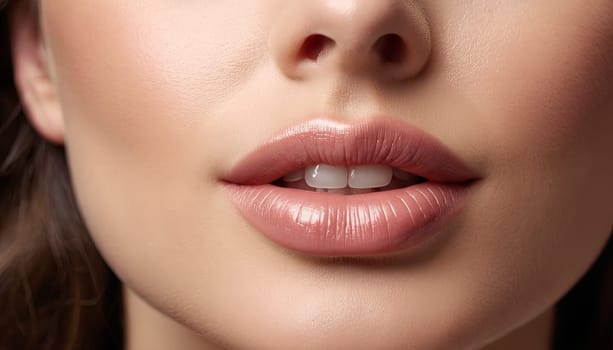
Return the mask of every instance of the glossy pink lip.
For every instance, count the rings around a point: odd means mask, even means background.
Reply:
[[[284,130],[241,160],[224,179],[224,189],[241,214],[254,228],[279,245],[308,254],[328,256],[335,255],[347,256],[380,254],[405,249],[418,243],[454,218],[460,211],[469,188],[478,176],[432,136],[399,120],[382,116],[351,123],[344,123],[324,118],[311,120]],[[319,193],[275,186],[272,182],[293,171],[318,163],[341,165],[385,164],[427,178],[427,182],[394,190],[347,196],[329,193]]]

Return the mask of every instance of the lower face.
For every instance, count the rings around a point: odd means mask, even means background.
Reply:
[[[156,309],[210,339],[220,339],[236,348],[385,348],[442,349],[456,343],[458,349],[475,348],[505,334],[551,307],[582,275],[599,254],[613,228],[613,163],[610,156],[613,149],[613,60],[613,5],[609,0],[525,1],[472,1],[459,5],[446,1],[427,1],[421,7],[432,32],[432,58],[422,77],[384,92],[385,104],[368,80],[353,84],[333,73],[295,82],[283,75],[271,56],[266,40],[278,29],[273,23],[293,1],[194,1],[179,3],[156,0],[122,1],[42,1],[42,21],[66,124],[66,146],[78,202],[97,247],[123,283]],[[438,138],[481,176],[466,197],[462,210],[429,241],[392,257],[371,260],[323,258],[288,249],[269,240],[238,212],[223,188],[221,179],[238,161],[283,128],[305,121],[315,113],[341,111],[349,123],[372,113],[387,113]]]

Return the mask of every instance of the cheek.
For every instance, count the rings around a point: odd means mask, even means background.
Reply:
[[[246,12],[253,11],[240,0],[214,4],[207,2],[123,1],[80,1],[60,0],[42,4],[41,17],[56,70],[58,87],[66,125],[66,145],[78,193],[84,198],[106,197],[110,205],[113,196],[119,197],[140,188],[147,193],[145,182],[152,188],[169,188],[172,180],[185,184],[202,184],[203,180],[214,181],[218,157],[225,144],[220,117],[215,111],[227,96],[251,74],[264,46],[258,44],[258,22],[248,22]],[[92,208],[100,208],[105,201],[93,200]],[[251,16],[265,22],[265,17]],[[87,193],[97,188],[106,190]]]
[[[154,300],[167,311],[175,309],[188,290],[198,291],[200,309],[204,315],[225,315],[225,310],[214,312],[236,282],[231,271],[242,271],[241,259],[228,262],[227,256],[236,255],[241,244],[250,248],[244,255],[256,259],[265,271],[274,269],[266,264],[266,250],[250,250],[259,243],[254,235],[226,234],[247,229],[232,215],[233,211],[215,185],[229,148],[240,141],[233,138],[230,120],[223,119],[229,114],[241,116],[249,114],[224,113],[225,99],[239,92],[266,50],[265,39],[259,28],[271,21],[269,13],[254,14],[259,3],[230,0],[221,2],[199,1],[182,2],[125,0],[88,1],[54,0],[41,8],[44,29],[57,73],[58,89],[66,123],[66,147],[77,199],[90,233],[105,260],[124,283]],[[237,280],[246,283],[257,275],[250,274]],[[199,312],[192,309],[182,313],[193,317]],[[160,281],[161,276],[174,276],[164,281]],[[212,288],[209,281],[215,281],[218,288]],[[241,295],[238,300],[252,300]]]
[[[607,136],[613,128],[613,61],[608,53],[613,52],[613,19],[607,27],[588,30],[580,24],[575,26],[557,22],[533,34],[523,31],[518,34],[525,39],[519,42],[509,41],[498,50],[504,56],[499,58],[499,71],[486,74],[485,80],[491,83],[483,88],[490,92],[485,94],[483,107],[488,109],[489,115],[482,120],[483,125],[492,130],[490,142],[504,145],[505,153],[514,157],[539,156],[561,161],[568,160],[569,153],[584,152],[583,156],[598,161],[608,154],[612,148],[611,138]]]
[[[493,51],[498,53],[495,62],[499,69],[484,72],[482,102],[483,113],[478,123],[486,130],[485,141],[491,151],[493,170],[505,175],[510,186],[516,189],[523,187],[533,192],[524,197],[526,201],[518,201],[522,206],[528,201],[538,201],[538,195],[547,207],[538,212],[550,213],[550,219],[564,222],[572,216],[578,223],[591,218],[601,221],[602,232],[610,232],[613,216],[610,203],[613,196],[613,164],[610,160],[613,149],[613,140],[610,136],[613,129],[613,61],[610,54],[613,50],[613,18],[596,13],[596,8],[602,11],[602,7],[569,6],[560,9],[559,17],[543,21],[545,10],[535,12],[518,25],[514,40],[504,40]]]
[[[613,163],[610,158],[613,153],[613,23],[613,3],[603,0],[593,0],[588,7],[581,1],[569,1],[554,5],[550,2],[510,2],[503,4],[489,2],[487,12],[472,8],[466,12],[448,13],[449,25],[440,25],[436,36],[443,47],[434,57],[434,67],[442,67],[444,71],[437,72],[454,91],[443,98],[462,104],[453,115],[463,116],[454,133],[464,136],[463,141],[481,162],[486,177],[467,212],[466,226],[455,244],[470,254],[462,270],[475,272],[468,278],[481,284],[493,283],[496,290],[500,290],[499,300],[520,300],[546,306],[558,299],[586,270],[600,252],[613,227]],[[446,13],[443,5],[439,12]]]
[[[592,0],[589,7],[583,2],[571,1],[555,6],[530,2],[529,6],[516,2],[483,12],[483,16],[471,14],[470,21],[458,15],[452,32],[441,31],[442,40],[449,44],[440,60],[446,69],[446,75],[463,100],[466,124],[475,146],[488,158],[486,166],[491,173],[512,172],[516,180],[524,180],[529,173],[531,177],[548,176],[559,178],[603,179],[613,171],[609,158],[613,149],[613,140],[610,136],[613,128],[613,18],[607,14],[613,11],[613,3],[602,0]],[[611,181],[602,181],[611,195]]]
[[[210,149],[221,140],[216,137],[219,120],[212,111],[250,76],[263,52],[257,22],[250,23],[244,20],[251,9],[236,0],[214,5],[209,2],[167,3],[160,1],[132,1],[74,2],[61,0],[50,6],[43,6],[42,16],[57,70],[59,89],[66,119],[68,147],[87,141],[92,136],[116,152],[139,151],[139,160],[154,147],[157,153],[187,147],[186,142],[199,142],[190,146],[192,150]],[[267,19],[253,16],[263,22]]]
[[[247,16],[237,12],[241,1],[229,1],[213,6],[210,2],[120,1],[80,1],[60,0],[42,4],[41,17],[56,69],[58,89],[66,123],[66,146],[78,200],[93,237],[107,259],[123,273],[130,270],[126,266],[142,266],[151,261],[172,261],[181,266],[180,256],[187,256],[182,248],[196,246],[198,228],[219,226],[213,200],[206,200],[215,196],[212,182],[216,180],[217,158],[225,143],[223,125],[214,111],[221,104],[223,96],[235,89],[251,70],[260,53],[253,45],[256,22],[230,25]],[[135,247],[150,246],[156,247],[169,240],[167,232],[185,232],[172,236],[173,244],[148,254],[134,254]],[[152,220],[151,213],[165,213],[157,220]],[[170,264],[164,264],[168,275],[174,273]],[[220,246],[210,241],[205,245]],[[191,264],[187,257],[184,266]],[[241,11],[250,11],[245,5]]]
[[[523,286],[532,286],[526,295],[544,295],[541,289],[546,285],[550,292],[559,293],[569,288],[588,267],[603,246],[613,227],[613,163],[610,158],[613,153],[613,72],[613,18],[603,9],[611,6],[602,2],[593,8],[569,1],[555,9],[550,5],[531,5],[529,13],[517,8],[517,16],[498,17],[495,13],[490,20],[506,24],[487,31],[468,25],[466,37],[472,39],[479,38],[476,43],[460,45],[461,49],[451,49],[446,59],[455,70],[456,83],[472,107],[473,114],[467,118],[473,130],[480,130],[474,144],[487,155],[487,178],[478,199],[477,212],[486,213],[475,220],[474,231],[480,235],[474,239],[490,244],[491,259],[503,275],[524,280]],[[546,16],[552,11],[556,11],[556,16]]]
[[[452,28],[462,28],[449,33],[443,33],[445,42],[454,43],[445,50],[444,64],[450,69],[446,73],[457,90],[461,92],[475,114],[466,119],[488,131],[480,136],[488,137],[493,149],[523,157],[528,152],[532,154],[565,151],[581,142],[592,142],[595,136],[602,142],[613,125],[612,109],[613,91],[613,18],[607,15],[613,7],[609,1],[593,0],[594,6],[585,6],[584,2],[570,1],[562,5],[514,3],[485,11],[482,17],[471,14],[470,20],[457,19]]]

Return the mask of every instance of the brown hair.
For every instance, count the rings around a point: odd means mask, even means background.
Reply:
[[[0,236],[0,349],[120,349],[122,342],[120,283],[101,258],[89,236],[78,209],[71,187],[64,149],[46,142],[31,127],[21,108],[13,81],[8,32],[8,14],[15,5],[29,5],[20,1],[0,1]]]
[[[36,0],[0,0],[0,116],[0,349],[121,349],[123,344],[121,284],[102,259],[89,236],[76,204],[63,147],[50,144],[34,131],[21,109],[12,74],[8,29],[8,14],[17,4],[29,6],[32,16],[36,15]],[[555,333],[553,339],[555,350],[585,349],[613,349],[613,239],[610,239],[602,254],[588,272],[556,305]]]

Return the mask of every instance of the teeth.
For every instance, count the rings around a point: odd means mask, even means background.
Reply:
[[[299,181],[303,179],[305,174],[305,170],[304,169],[300,169],[300,170],[295,171],[283,177],[283,181],[288,182],[295,182]]]
[[[383,165],[366,165],[364,166],[353,166],[350,168],[348,181],[349,187],[359,189],[364,189],[384,187],[390,184],[393,174],[393,170],[391,167]]]
[[[313,166],[293,172],[283,177],[283,181],[292,187],[309,189],[315,189],[319,192],[328,192],[340,194],[370,192],[374,189],[388,188],[393,183],[398,186],[398,180],[410,184],[418,182],[419,177],[401,170],[384,165],[364,165],[347,167],[343,166],[335,166],[324,164],[318,164]]]
[[[306,168],[305,173],[305,179],[308,186],[315,188],[338,189],[347,187],[347,177],[348,169],[344,166],[333,166],[322,164],[317,165]]]

